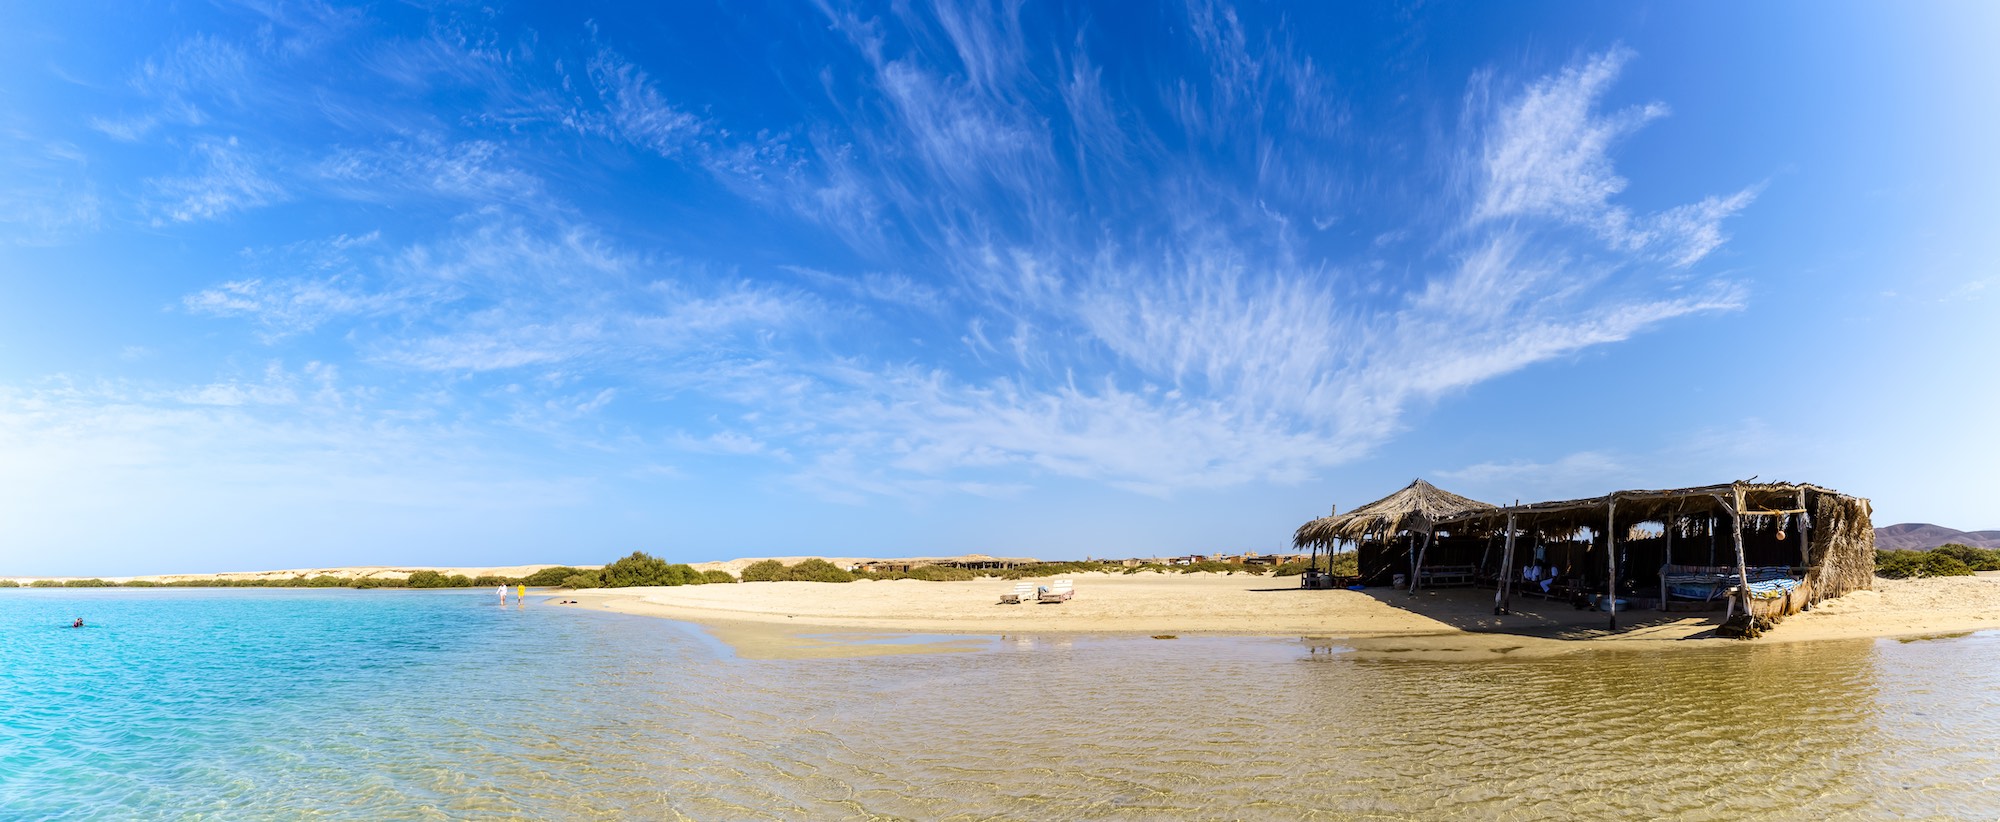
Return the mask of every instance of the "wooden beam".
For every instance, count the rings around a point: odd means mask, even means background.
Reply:
[[[1808,574],[1810,570],[1809,534],[1810,522],[1809,515],[1802,518],[1799,537],[1801,556],[1801,566]],[[1802,488],[1797,493],[1798,514],[1806,515],[1805,493]]]
[[[1738,589],[1743,610],[1746,615],[1750,615],[1750,596],[1741,517],[1736,513],[1742,504],[1743,493],[1741,487],[1737,486],[1733,493],[1734,504],[1730,508],[1732,522],[1733,538],[1739,575],[1739,584]]]
[[[1415,595],[1417,588],[1417,580],[1422,566],[1422,562],[1429,545],[1434,538],[1435,526],[1426,529],[1422,546],[1413,556],[1412,575],[1407,589],[1411,597]]]
[[[1607,581],[1608,595],[1606,602],[1606,610],[1610,613],[1609,626],[1612,631],[1617,631],[1617,606],[1616,601],[1618,564],[1617,566],[1615,512],[1617,494],[1612,494],[1607,501],[1607,520],[1606,541],[1609,576]]]
[[[1515,544],[1515,518],[1511,513],[1507,519],[1505,542],[1498,589],[1496,593],[1496,615],[1510,613],[1512,580],[1514,576],[1513,563]]]
[[[1658,610],[1662,612],[1668,612],[1668,590],[1665,567],[1672,564],[1672,546],[1675,527],[1671,515],[1664,523],[1665,546],[1664,551],[1663,565],[1660,576],[1660,600]]]

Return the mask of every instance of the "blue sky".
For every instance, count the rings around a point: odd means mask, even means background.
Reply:
[[[682,561],[771,554],[1001,553],[1064,557],[1279,548],[1304,519],[1380,496],[1418,476],[1496,503],[1760,477],[1813,481],[1875,499],[1878,520],[2000,528],[1992,500],[2000,285],[2000,111],[1991,43],[2000,15],[1978,4],[1483,4],[1468,8],[1215,4],[825,3],[324,6],[318,3],[10,4],[0,12],[0,571],[103,574],[371,563],[595,562],[638,548]]]

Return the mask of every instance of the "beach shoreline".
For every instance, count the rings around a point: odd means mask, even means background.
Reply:
[[[378,565],[302,568],[259,571],[245,571],[88,577],[70,576],[14,576],[0,575],[0,580],[11,580],[23,586],[39,581],[62,582],[93,579],[122,585],[133,582],[169,584],[193,581],[220,580],[234,582],[264,582],[326,576],[344,579],[402,580],[419,571],[431,571],[445,576],[460,575],[472,578],[487,576],[521,578],[550,567],[573,567],[584,570],[595,570],[599,565],[560,566],[553,564],[526,564],[507,566],[455,567],[418,565]]]
[[[1455,589],[1410,595],[1389,589],[1310,591],[1297,589],[1297,578],[1215,574],[1075,574],[1076,597],[1062,604],[999,604],[1015,582],[988,578],[969,582],[861,581],[850,583],[773,582],[655,588],[596,589],[562,593],[551,601],[571,600],[579,607],[700,624],[746,656],[783,656],[787,638],[810,637],[825,645],[828,634],[885,632],[947,636],[1065,635],[1158,636],[1240,635],[1335,640],[1358,651],[1447,659],[1559,654],[1588,650],[1626,650],[1706,647],[1722,612],[1666,613],[1644,610],[1620,614],[1621,630],[1608,631],[1609,615],[1536,599],[1516,599],[1512,615],[1494,616],[1491,590]],[[1877,580],[1877,590],[1857,592],[1784,620],[1757,642],[1795,642],[1927,636],[2000,629],[2000,575],[1923,580]],[[811,656],[839,655],[820,647]]]

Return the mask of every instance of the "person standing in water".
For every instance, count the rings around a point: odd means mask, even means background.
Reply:
[[[505,603],[507,594],[505,585],[501,584],[496,587],[496,592],[500,600],[503,604]]]
[[[80,617],[76,617],[73,622],[71,628],[84,628],[85,626],[84,620]]]
[[[516,601],[518,605],[525,602],[525,584],[517,584],[516,595]]]

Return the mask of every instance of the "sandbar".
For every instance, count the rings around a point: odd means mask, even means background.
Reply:
[[[1706,645],[1722,613],[1635,611],[1620,615],[1620,631],[1608,630],[1608,615],[1536,599],[1515,599],[1511,615],[1494,616],[1492,590],[1450,589],[1412,595],[1391,589],[1299,590],[1296,578],[1219,574],[1074,574],[1076,597],[1061,604],[999,604],[1015,583],[994,578],[955,583],[908,580],[839,583],[771,582],[577,591],[561,595],[585,608],[675,619],[704,625],[744,656],[842,656],[840,633],[893,632],[940,635],[1082,634],[1148,636],[1236,634],[1336,640],[1360,652],[1448,659],[1549,655],[1596,649],[1681,648]],[[1783,642],[1900,637],[2000,629],[2000,574],[1973,577],[1876,581],[1877,590],[1856,592],[1789,618],[1757,642]],[[817,637],[811,653],[790,653],[799,637]]]

